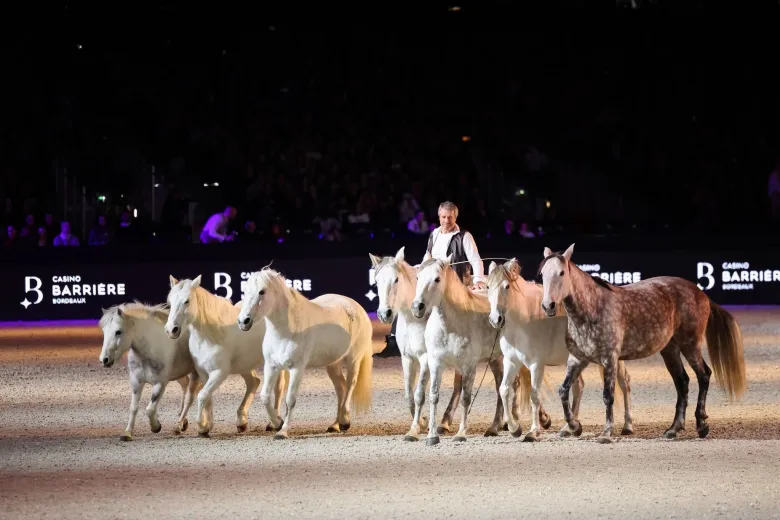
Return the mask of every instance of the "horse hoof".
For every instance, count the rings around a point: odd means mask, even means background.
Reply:
[[[708,435],[709,431],[709,426],[705,424],[702,428],[698,429],[697,431],[699,438],[704,438]]]
[[[523,439],[522,442],[538,442],[539,440],[537,436],[536,435],[529,432]]]
[[[210,436],[209,431],[204,431],[200,432],[199,430],[198,435],[200,437],[205,438],[209,438]]]
[[[273,436],[274,440],[287,440],[288,438],[288,436],[284,434],[278,433]]]
[[[132,441],[132,437],[131,436],[127,434],[124,434],[119,437],[120,441],[127,442]]]
[[[677,433],[675,431],[671,430],[666,430],[668,431],[664,432],[663,437],[667,439],[674,439],[677,437]]]
[[[426,446],[434,446],[439,444],[440,443],[440,439],[437,435],[437,437],[427,437],[426,440]]]
[[[415,442],[420,440],[416,437],[412,435],[405,435],[403,438],[404,441],[409,442]]]
[[[188,420],[186,419],[184,419],[181,425],[180,430],[182,432],[186,431],[188,428]]]
[[[466,442],[467,440],[467,438],[462,436],[456,436],[452,438],[453,442]]]
[[[597,437],[596,441],[600,444],[609,444],[613,443],[613,439],[610,437]]]
[[[447,427],[440,425],[438,427],[437,425],[436,431],[438,435],[445,435],[449,433],[449,429]]]
[[[247,431],[248,425],[249,424],[245,424],[241,425],[237,425],[237,432],[239,433],[243,433]]]
[[[340,429],[335,426],[329,426],[326,431],[328,433],[336,433],[340,432]]]
[[[339,424],[340,430],[340,431],[345,432],[349,430],[351,426],[351,423],[348,423],[344,424]]]
[[[162,425],[160,424],[158,424],[157,428],[151,428],[151,431],[154,433],[159,433],[162,429]]]
[[[578,421],[576,430],[572,434],[576,437],[580,437],[583,431],[582,424],[579,422]]]
[[[518,428],[515,432],[511,432],[511,435],[516,438],[518,438],[522,436],[523,434],[522,428]]]
[[[624,436],[628,435],[632,435],[634,434],[634,430],[632,428],[624,427],[621,432],[621,435],[625,435]]]
[[[549,429],[551,426],[552,422],[549,416],[545,414],[541,419],[541,425],[543,429]]]
[[[559,432],[559,437],[564,438],[568,438],[572,436],[572,432],[569,431],[564,429]]]
[[[488,430],[484,432],[484,437],[494,437],[498,436],[498,433],[492,430]],[[465,438],[464,439],[465,441]]]

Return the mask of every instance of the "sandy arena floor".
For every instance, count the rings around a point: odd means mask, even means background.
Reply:
[[[728,404],[718,386],[712,384],[708,404],[711,435],[705,440],[696,439],[693,414],[697,387],[692,370],[687,430],[676,442],[658,439],[673,417],[675,390],[659,356],[629,364],[633,389],[635,435],[605,447],[592,440],[602,427],[604,415],[596,369],[587,370],[581,417],[586,433],[579,439],[559,439],[556,434],[562,423],[561,407],[550,392],[545,403],[554,424],[539,444],[525,444],[503,432],[498,438],[482,438],[495,406],[494,382],[488,371],[473,409],[470,441],[459,445],[444,437],[438,447],[401,441],[409,423],[403,392],[400,358],[375,360],[373,414],[354,418],[348,434],[322,434],[335,415],[335,394],[323,369],[306,372],[290,441],[275,441],[264,430],[266,415],[256,401],[250,412],[250,432],[235,433],[235,410],[243,395],[243,380],[233,375],[215,396],[216,430],[211,440],[195,436],[195,408],[189,412],[190,429],[180,437],[171,433],[181,392],[177,384],[170,385],[160,407],[163,432],[152,434],[143,411],[151,391],[146,388],[133,442],[123,443],[117,439],[126,422],[129,396],[125,361],[106,370],[97,362],[101,341],[97,328],[4,328],[0,332],[0,518],[216,518],[231,515],[241,518],[482,518],[543,516],[570,518],[699,518],[712,515],[728,518],[780,518],[780,426],[780,309],[734,309],[745,334],[749,391],[740,403]],[[562,381],[562,368],[548,369],[551,391]],[[452,372],[446,373],[444,399],[451,395]],[[524,431],[530,424],[527,415],[523,420]]]

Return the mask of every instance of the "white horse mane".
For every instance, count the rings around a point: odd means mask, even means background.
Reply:
[[[148,305],[136,300],[132,301],[134,302],[118,304],[103,310],[103,314],[99,321],[99,327],[103,329],[115,318],[119,315],[118,311],[121,307],[121,313],[131,319],[155,319],[163,325],[167,319],[169,312],[167,304]]]
[[[464,284],[459,279],[456,272],[447,264],[444,261],[436,259],[432,259],[423,263],[420,267],[420,272],[428,266],[436,262],[440,267],[444,285],[443,298],[453,305],[460,308],[461,310],[487,314],[491,311],[489,301],[486,297],[474,293]]]
[[[199,323],[199,333],[214,343],[218,343],[222,340],[226,326],[235,326],[235,322],[240,308],[233,305],[231,301],[213,294],[201,287],[197,287],[191,292],[190,307],[194,321]]]
[[[265,267],[251,274],[248,280],[248,284],[252,284],[253,288],[258,289],[261,285],[267,287],[276,285],[279,290],[281,296],[285,298],[288,309],[288,327],[294,332],[303,330],[311,325],[307,320],[309,313],[305,312],[294,311],[293,309],[296,305],[305,304],[320,306],[313,302],[307,298],[297,290],[287,285],[284,275],[277,271],[269,267]]]

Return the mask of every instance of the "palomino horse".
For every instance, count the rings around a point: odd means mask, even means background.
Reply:
[[[567,349],[565,340],[568,318],[561,310],[555,318],[546,318],[540,306],[544,289],[536,283],[528,282],[521,277],[521,267],[515,258],[499,265],[491,261],[488,279],[488,299],[490,303],[489,323],[495,328],[501,330],[500,343],[504,361],[504,378],[500,389],[505,408],[514,396],[512,388],[508,383],[523,367],[531,370],[531,385],[532,427],[523,440],[527,442],[538,440],[539,426],[538,421],[539,391],[544,378],[545,366],[563,366],[571,356]],[[619,361],[617,375],[618,383],[624,395],[625,421],[622,435],[633,434],[631,416],[630,391],[630,378],[623,361]],[[577,421],[584,382],[581,374],[574,385],[572,411],[575,421]],[[522,428],[507,415],[510,433],[517,438],[522,434]],[[561,431],[561,436],[569,436],[570,432],[565,426]],[[574,434],[581,434],[580,427]]]
[[[698,436],[704,438],[708,433],[706,399],[712,371],[702,357],[701,340],[705,337],[717,381],[725,390],[729,399],[740,398],[747,389],[741,330],[729,313],[713,302],[692,282],[676,277],[656,277],[620,287],[585,273],[570,260],[574,250],[573,244],[562,254],[544,248],[544,259],[538,268],[543,277],[544,295],[541,305],[549,317],[556,314],[556,303],[561,302],[568,316],[566,344],[572,356],[569,360],[565,377],[559,391],[568,428],[573,431],[581,427],[572,415],[568,399],[571,384],[589,363],[596,363],[604,367],[604,386],[603,397],[606,408],[606,424],[597,441],[604,443],[611,442],[615,372],[619,360],[641,359],[660,352],[677,390],[677,400],[674,421],[664,434],[665,438],[675,438],[684,427],[689,378],[682,363],[681,354],[685,357],[697,376],[699,391],[695,415]]]
[[[410,307],[416,291],[416,270],[404,260],[404,246],[395,255],[381,258],[369,253],[374,270],[379,299],[377,315],[381,322],[390,324],[397,315],[396,336],[402,360],[405,393],[413,420],[411,427],[403,439],[409,441],[419,440],[419,431],[425,427],[421,414],[425,396],[425,390],[429,377],[427,356],[424,335],[429,312],[419,319],[413,316]],[[437,430],[440,435],[449,432],[452,418],[460,399],[462,377],[459,372],[455,372],[453,384],[453,393]],[[485,433],[486,437],[498,434],[490,428]],[[512,409],[517,417],[516,400]]]
[[[503,422],[504,408],[499,391],[499,386],[502,379],[502,355],[497,345],[498,333],[488,324],[489,306],[487,298],[468,289],[458,278],[454,270],[450,268],[452,258],[452,254],[444,260],[427,259],[418,268],[416,294],[411,306],[412,314],[419,319],[426,313],[430,312],[424,334],[431,380],[430,385],[430,405],[429,430],[426,442],[429,446],[438,444],[440,440],[435,427],[436,409],[438,402],[442,374],[445,364],[454,368],[463,375],[461,404],[463,408],[460,426],[453,440],[457,442],[466,441],[468,415],[472,401],[472,391],[478,362],[488,361],[496,382],[497,402],[496,412],[490,431],[497,432]],[[521,386],[522,392],[521,404],[528,399],[528,388]],[[545,414],[541,422],[549,424],[549,419],[540,407],[540,414]],[[523,383],[530,386],[528,380],[524,378]]]
[[[198,396],[199,436],[208,437],[213,425],[212,397],[214,393],[230,374],[240,374],[246,382],[247,389],[237,413],[237,432],[245,432],[248,424],[248,411],[261,381],[254,370],[263,363],[262,351],[256,347],[263,337],[265,327],[258,327],[252,335],[241,334],[234,326],[241,305],[234,305],[227,299],[215,295],[200,287],[201,275],[193,279],[177,280],[170,276],[171,289],[167,299],[171,309],[164,329],[170,338],[177,339],[186,327],[189,332],[189,350],[201,379],[205,382]],[[276,386],[276,409],[278,414],[287,379],[282,376]],[[265,430],[270,431],[272,425],[268,425]]]
[[[188,349],[188,334],[183,335],[176,340],[169,340],[162,327],[168,317],[168,311],[163,305],[147,306],[137,301],[104,309],[99,324],[104,336],[103,346],[99,358],[104,367],[110,367],[127,352],[128,356],[128,374],[132,392],[129,421],[125,430],[119,438],[123,441],[131,441],[140,398],[145,384],[152,384],[152,395],[146,410],[152,432],[158,433],[162,427],[157,416],[157,407],[169,382],[175,380],[181,385],[183,392],[176,433],[185,432],[188,426],[187,414],[200,383]]]
[[[266,407],[272,426],[278,428],[280,421],[270,404],[269,392],[282,370],[290,370],[290,382],[286,397],[287,415],[274,439],[287,439],[298,393],[305,369],[311,367],[325,367],[334,385],[338,401],[337,420],[328,428],[328,432],[348,431],[351,424],[351,407],[358,414],[370,411],[372,398],[372,371],[373,365],[372,324],[366,311],[354,300],[343,295],[325,294],[310,301],[296,290],[287,286],[284,277],[275,270],[265,268],[252,274],[247,282],[241,311],[236,320],[239,329],[243,331],[253,330],[254,316],[260,317],[257,327],[266,329],[261,349],[265,359],[263,386],[260,399]],[[346,367],[346,379],[341,371]]]

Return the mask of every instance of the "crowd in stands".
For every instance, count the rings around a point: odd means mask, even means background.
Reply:
[[[561,225],[575,232],[661,228],[708,230],[764,221],[769,217],[769,198],[780,200],[778,187],[767,196],[766,179],[774,163],[774,144],[760,125],[761,109],[743,109],[733,121],[719,118],[735,96],[718,97],[717,111],[692,113],[678,90],[676,64],[663,71],[645,72],[648,63],[672,63],[665,50],[639,51],[620,45],[588,48],[580,39],[552,43],[528,37],[521,47],[528,53],[521,60],[503,47],[507,36],[489,35],[493,60],[481,60],[466,38],[444,38],[442,45],[422,45],[398,34],[355,45],[319,42],[315,37],[278,30],[261,37],[263,45],[286,53],[265,52],[261,67],[246,42],[210,54],[185,42],[170,52],[156,43],[148,52],[155,57],[144,74],[135,74],[128,49],[71,64],[71,79],[53,83],[54,98],[41,98],[29,105],[54,107],[35,123],[48,128],[49,147],[63,152],[90,192],[87,224],[73,222],[83,213],[60,214],[42,187],[52,184],[49,164],[18,160],[3,164],[2,196],[5,201],[6,246],[72,246],[160,240],[199,242],[206,221],[229,205],[237,210],[230,222],[231,241],[278,240],[301,235],[334,242],[379,233],[426,235],[437,223],[437,204],[450,199],[460,207],[459,224],[477,237],[504,235],[524,240]],[[152,225],[149,207],[136,219],[126,205],[148,206],[147,179],[130,165],[156,163],[162,204]],[[78,91],[71,82],[87,85],[98,76],[112,83],[110,90]],[[203,52],[206,65],[194,69],[181,55],[185,52]],[[109,124],[97,125],[96,112],[105,120],[122,120],[122,132],[111,133]],[[648,92],[669,102],[648,102]],[[109,193],[108,202],[98,202],[96,193]],[[625,53],[646,53],[624,62]],[[578,54],[570,56],[565,46],[577,46]],[[51,95],[38,89],[28,95]]]

